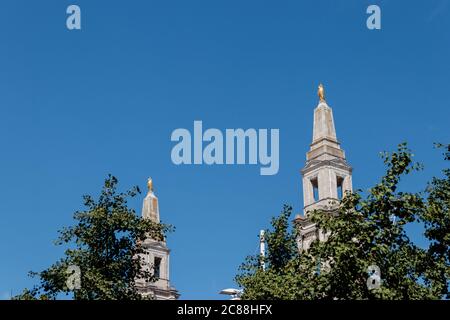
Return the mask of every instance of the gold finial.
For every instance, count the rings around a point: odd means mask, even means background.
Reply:
[[[318,87],[318,91],[317,93],[319,97],[320,101],[325,101],[324,87],[323,86],[321,82]]]
[[[153,191],[153,182],[151,177],[149,177],[147,181],[147,186],[149,191]]]

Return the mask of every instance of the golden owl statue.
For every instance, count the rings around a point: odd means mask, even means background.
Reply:
[[[319,97],[320,101],[325,101],[325,97],[324,88],[321,82],[318,87],[318,91],[317,93]]]

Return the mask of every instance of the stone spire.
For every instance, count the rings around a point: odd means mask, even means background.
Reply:
[[[321,142],[325,139],[329,140],[331,142],[337,143],[336,133],[335,129],[332,109],[328,105],[325,101],[320,101],[314,112],[313,140],[313,144]]]
[[[314,111],[313,133],[313,137],[309,152],[307,154],[307,160],[313,159],[324,154],[330,153],[339,158],[345,159],[344,153],[340,148],[339,141],[338,143],[334,122],[333,111],[328,105],[324,97],[324,89],[321,83],[318,93],[319,97],[319,102]]]
[[[143,296],[150,297],[159,300],[171,300],[178,299],[179,295],[178,291],[170,285],[170,279],[169,269],[170,261],[170,252],[165,240],[159,241],[149,237],[143,242],[143,247],[147,253],[141,255],[145,262],[144,269],[152,273],[158,279],[154,282],[149,283],[142,279],[137,279],[136,282],[138,290]],[[153,181],[150,177],[147,181],[148,192],[143,201],[142,216],[145,219],[149,219],[156,223],[160,223],[159,206],[158,199],[154,193],[153,186]]]
[[[156,223],[160,223],[159,208],[158,199],[155,195],[153,191],[153,182],[152,178],[148,178],[147,182],[148,192],[145,198],[144,198],[142,210],[142,217],[145,218],[149,219]]]
[[[319,102],[314,111],[313,136],[309,151],[306,154],[306,163],[304,167],[301,171],[302,176],[304,205],[303,212],[303,217],[297,216],[295,221],[299,223],[300,229],[300,237],[301,249],[307,249],[310,243],[315,239],[323,240],[326,236],[316,229],[314,224],[311,223],[308,218],[309,213],[316,209],[331,213],[335,211],[336,207],[346,191],[352,191],[352,169],[347,163],[344,152],[340,147],[337,137],[334,123],[333,112],[325,100],[323,85],[320,85],[318,90]]]

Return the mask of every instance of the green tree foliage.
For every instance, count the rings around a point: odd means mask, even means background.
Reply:
[[[353,193],[347,192],[333,214],[316,210],[310,213],[310,218],[328,237],[327,241],[315,241],[307,251],[300,253],[293,243],[297,237],[297,227],[288,223],[292,208],[285,206],[280,216],[272,220],[272,230],[266,230],[268,253],[265,259],[266,269],[262,271],[260,257],[256,256],[250,257],[241,265],[236,281],[244,290],[242,299],[441,299],[450,297],[448,289],[450,276],[449,263],[450,223],[450,169],[444,170],[444,178],[434,178],[424,193],[411,193],[399,191],[398,186],[401,179],[406,175],[422,167],[413,161],[411,152],[407,149],[406,144],[401,144],[396,152],[383,154],[386,172],[379,183],[372,188],[364,198],[359,190]],[[431,241],[427,249],[420,248],[410,240],[404,227],[412,223],[423,223],[426,237]],[[375,288],[368,286],[373,277],[368,268],[375,265],[380,269],[380,286]],[[449,160],[450,146],[444,146],[447,150],[445,160]]]
[[[92,196],[84,196],[84,204],[87,209],[75,213],[74,218],[77,224],[60,230],[56,244],[69,246],[63,258],[42,272],[31,272],[31,276],[37,276],[41,282],[31,290],[27,289],[14,299],[55,299],[61,294],[73,294],[73,299],[91,300],[142,299],[136,288],[136,279],[144,279],[149,282],[156,280],[150,271],[142,267],[144,262],[142,256],[144,249],[141,244],[148,237],[158,240],[162,240],[167,232],[171,230],[171,226],[155,223],[147,219],[143,219],[137,216],[134,210],[127,207],[127,199],[134,197],[141,192],[137,186],[124,193],[117,192],[118,180],[113,176],[109,175],[105,182],[98,200],[94,200]],[[70,277],[74,275],[70,270],[69,266],[77,266],[80,271],[80,286],[74,286]]]
[[[450,169],[443,169],[444,177],[440,178],[434,177],[429,185],[427,189],[427,204],[421,218],[426,227],[425,235],[431,243],[427,252],[427,260],[431,267],[426,271],[427,277],[433,281],[436,285],[435,290],[435,294],[445,296],[448,300],[450,296],[448,289],[450,276],[450,183]],[[445,160],[450,161],[450,144],[446,145],[438,144],[436,145],[445,149],[444,156]]]

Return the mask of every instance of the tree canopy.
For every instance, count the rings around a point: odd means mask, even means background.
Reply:
[[[124,193],[117,192],[118,179],[110,175],[105,180],[102,190],[97,200],[90,196],[84,196],[85,210],[76,212],[74,216],[75,224],[60,231],[56,244],[68,246],[63,257],[48,268],[40,272],[30,272],[31,276],[39,277],[40,283],[31,289],[25,289],[22,294],[15,297],[15,299],[55,299],[62,294],[71,295],[74,299],[91,300],[142,299],[136,287],[136,279],[142,279],[149,282],[157,280],[148,268],[142,268],[144,261],[142,255],[145,251],[141,243],[148,237],[158,240],[162,240],[167,232],[172,230],[172,226],[155,223],[149,220],[140,218],[133,209],[128,208],[127,201],[141,192],[137,186]]]
[[[379,183],[370,189],[364,198],[361,190],[347,192],[336,208],[335,215],[318,210],[311,212],[309,217],[329,238],[325,241],[315,241],[307,251],[300,252],[295,243],[298,235],[298,227],[290,223],[292,208],[285,205],[280,216],[272,219],[272,229],[266,231],[266,239],[268,246],[268,253],[264,260],[266,267],[264,271],[261,267],[261,256],[248,256],[235,280],[244,289],[242,299],[445,299],[449,299],[450,259],[450,169],[445,169],[441,178],[434,177],[423,192],[415,193],[399,191],[399,181],[416,170],[420,170],[421,166],[413,161],[413,155],[403,142],[395,152],[383,154],[386,171]],[[408,237],[405,227],[413,223],[421,223],[424,227],[424,235],[429,241],[429,248],[421,248]],[[445,148],[445,159],[450,161],[450,145],[438,145]]]

